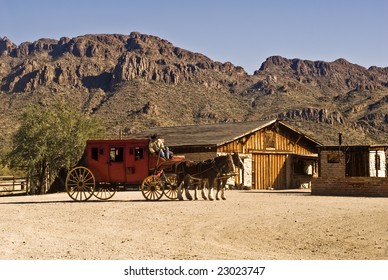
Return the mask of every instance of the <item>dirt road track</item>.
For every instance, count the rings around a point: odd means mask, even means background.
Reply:
[[[154,202],[145,201],[140,192],[119,192],[109,201],[92,200],[80,203],[72,201],[66,193],[37,196],[0,197],[0,259],[72,259],[76,260],[111,259],[167,259],[267,259],[271,260],[284,259],[350,259],[388,259],[388,198],[336,197],[313,196],[305,192],[264,192],[227,191],[227,201],[173,201],[164,199]]]

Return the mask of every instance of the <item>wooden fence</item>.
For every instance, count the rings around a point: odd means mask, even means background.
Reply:
[[[26,178],[17,177],[11,176],[0,176],[0,195],[16,193],[27,193],[28,189],[28,182]]]

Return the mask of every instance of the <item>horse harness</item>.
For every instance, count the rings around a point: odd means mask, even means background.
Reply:
[[[222,173],[222,169],[223,170],[227,167],[227,163],[225,163],[219,168],[216,163],[215,159],[213,157],[213,159],[202,162],[196,163],[202,165],[206,163],[212,163],[212,165],[210,167],[200,171],[200,172],[193,174],[189,175],[192,179],[201,180],[203,179],[196,176],[203,174],[208,171],[212,169],[214,169],[217,174],[217,178],[221,179],[224,177],[228,177],[233,176],[229,174],[231,173]]]

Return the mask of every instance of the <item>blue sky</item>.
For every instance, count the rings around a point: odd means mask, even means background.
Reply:
[[[65,36],[70,38],[86,34],[116,33],[129,34],[133,31],[156,36],[170,41],[174,45],[195,52],[201,53],[216,61],[224,62],[229,61],[236,65],[241,66],[251,75],[268,56],[279,55],[290,59],[294,58],[330,61],[341,58],[368,68],[373,65],[388,68],[388,1],[384,0],[341,0],[235,0],[190,0],[147,0],[143,1],[121,0],[77,0],[55,1],[51,0],[19,1],[0,0],[0,37],[7,37],[16,44],[27,41],[32,42],[41,38],[58,39]]]

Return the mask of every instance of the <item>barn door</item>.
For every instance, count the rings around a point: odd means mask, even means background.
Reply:
[[[286,160],[287,156],[280,154],[254,154],[255,162],[255,174],[254,178],[255,182],[255,189],[285,189],[287,185],[286,184]]]

